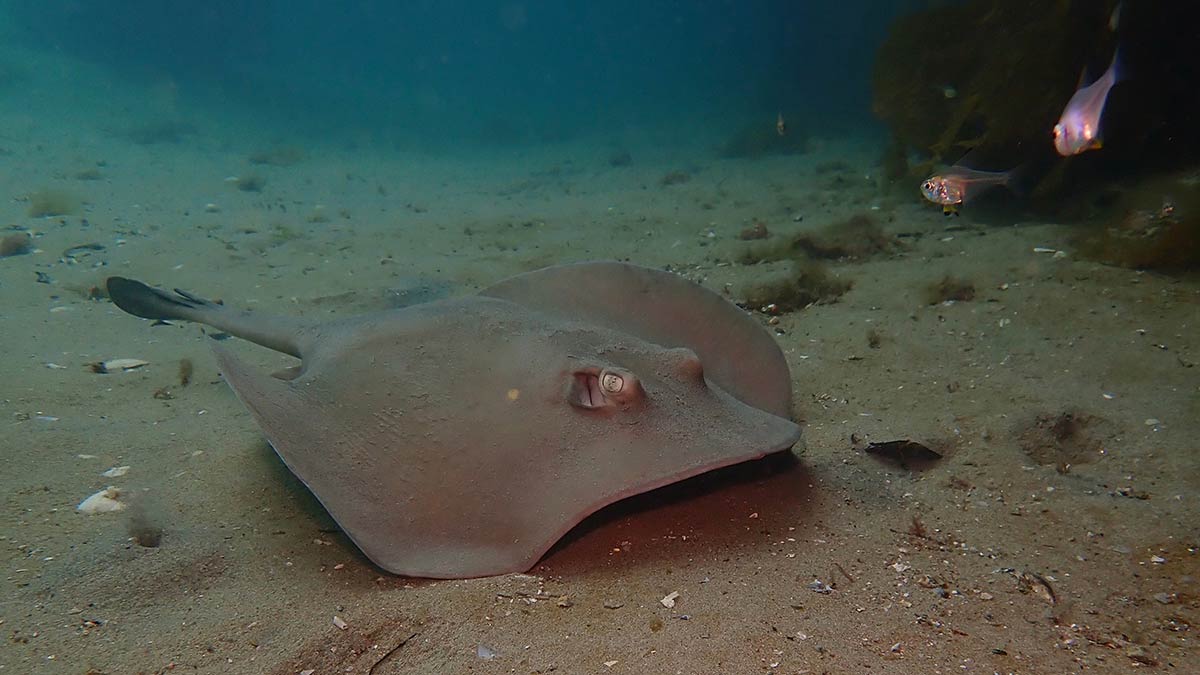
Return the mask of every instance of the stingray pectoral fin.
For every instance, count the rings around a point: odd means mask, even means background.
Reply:
[[[310,323],[297,318],[265,315],[253,312],[235,310],[178,289],[171,293],[125,277],[109,277],[106,281],[106,289],[110,298],[117,307],[128,313],[142,318],[158,320],[184,320],[204,324],[271,349],[295,356],[301,356],[301,344],[304,334],[310,329]]]
[[[339,476],[339,459],[334,452],[339,444],[339,438],[353,438],[354,434],[345,430],[345,425],[337,412],[305,390],[305,384],[280,379],[254,369],[235,356],[230,348],[214,342],[213,349],[219,370],[239,398],[249,410],[277,453],[285,463],[324,503],[326,497],[319,488],[327,484],[337,484],[345,477]]]
[[[513,504],[500,503],[494,507],[497,511],[532,514],[522,540],[528,543],[527,552],[512,569],[528,569],[571,528],[596,511],[625,498],[728,466],[790,449],[801,440],[801,427],[793,422],[744,403],[733,396],[714,388],[711,396],[696,397],[684,403],[666,402],[650,410],[639,425],[623,426],[615,422],[610,425],[611,434],[594,435],[572,451],[560,453],[544,467],[534,467],[528,472],[539,489],[512,493]]]
[[[300,481],[312,492],[355,545],[381,568],[399,574],[433,577],[471,576],[444,561],[465,559],[465,555],[443,556],[420,519],[424,512],[407,508],[413,492],[412,474],[421,470],[409,462],[399,435],[403,415],[387,409],[372,409],[369,401],[355,401],[343,391],[338,394],[308,377],[285,381],[257,371],[236,357],[228,347],[214,343],[213,348],[220,372],[252,414],[277,454]],[[461,494],[446,496],[452,502],[464,501]]]

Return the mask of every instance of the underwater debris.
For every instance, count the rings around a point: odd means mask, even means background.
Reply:
[[[1038,415],[1018,433],[1019,442],[1022,449],[1033,461],[1042,466],[1053,466],[1058,473],[1068,474],[1073,466],[1095,461],[1102,455],[1103,441],[1093,432],[1105,424],[1103,419],[1075,409],[1069,409],[1058,413]]]
[[[782,114],[778,114],[774,124],[758,122],[749,123],[734,132],[717,150],[718,157],[725,159],[750,159],[759,158],[774,154],[791,155],[806,154],[810,148],[809,137],[805,130],[789,123],[785,123],[783,134],[779,130],[779,122],[782,118]]]
[[[742,229],[738,235],[738,239],[745,241],[766,239],[770,236],[766,224],[759,220],[755,219],[752,224]]]
[[[194,372],[194,365],[191,359],[187,358],[183,358],[179,360],[178,375],[178,382],[181,387],[187,387],[191,382]]]
[[[32,236],[27,232],[17,232],[6,236],[0,239],[0,258],[8,257],[27,254],[32,251]]]
[[[304,149],[297,145],[285,144],[275,146],[252,153],[248,158],[249,163],[257,165],[266,165],[280,167],[288,167],[293,166],[305,160],[307,155]]]
[[[1047,578],[1037,573],[1012,570],[1011,573],[1017,581],[1019,592],[1036,596],[1052,606],[1057,604],[1057,594]]]
[[[854,168],[847,161],[840,159],[833,159],[818,163],[814,168],[814,175],[844,174],[855,173]]]
[[[105,250],[105,246],[101,244],[93,242],[72,246],[64,250],[59,258],[70,263],[78,262],[83,258],[90,256],[93,252],[97,252]]]
[[[929,539],[929,532],[923,522],[917,514],[912,514],[910,525],[906,533],[915,537]]]
[[[962,302],[974,300],[976,293],[975,285],[969,280],[956,277],[947,274],[937,281],[926,286],[925,293],[926,304],[935,305],[950,302]]]
[[[127,504],[122,500],[124,493],[112,485],[90,496],[79,503],[75,509],[81,513],[88,514],[108,513],[127,509]]]
[[[616,168],[627,167],[633,165],[633,156],[627,151],[623,150],[619,150],[613,152],[609,157],[608,162],[609,166]]]
[[[909,180],[917,177],[912,171],[909,165],[907,152],[903,143],[893,136],[891,140],[882,152],[879,162],[882,170],[882,175],[885,183],[890,186],[898,184],[906,184]]]
[[[892,253],[903,248],[900,240],[886,233],[874,216],[866,212],[859,212],[827,226],[816,232],[803,232],[773,244],[748,250],[741,255],[739,261],[744,264],[753,264],[758,262],[809,258],[862,261],[878,255]]]
[[[691,175],[686,172],[678,170],[673,170],[664,175],[659,182],[660,186],[665,187],[686,183],[691,180]]]
[[[877,443],[873,442],[868,444],[864,451],[895,463],[904,469],[928,464],[941,459],[944,454],[926,445],[916,441],[906,439],[881,442]]]
[[[81,201],[76,195],[61,189],[48,188],[39,190],[29,194],[28,199],[29,206],[28,211],[29,216],[35,218],[71,215],[77,212],[81,206]]]
[[[147,548],[156,548],[160,546],[164,533],[164,529],[158,522],[158,518],[152,514],[150,506],[147,502],[148,497],[142,496],[132,502],[128,512],[128,518],[126,522],[126,531],[130,538],[136,545]]]
[[[1106,263],[1137,269],[1153,269],[1163,271],[1185,271],[1200,266],[1200,187],[1193,182],[1190,176],[1168,176],[1148,179],[1121,195],[1109,209],[1116,214],[1098,232],[1091,230],[1077,238],[1078,249],[1083,256]]]
[[[96,302],[108,299],[107,289],[100,285],[93,284],[82,291],[84,296],[87,300]]]
[[[124,137],[138,145],[151,145],[167,143],[180,143],[185,136],[195,133],[196,129],[192,124],[176,120],[160,120],[150,122],[132,127],[124,132]]]
[[[853,282],[838,278],[832,274],[826,266],[816,261],[798,260],[793,263],[788,273],[784,276],[748,286],[742,292],[746,306],[771,314],[791,312],[814,304],[833,303],[853,287]]]
[[[310,214],[306,217],[306,221],[310,223],[326,223],[330,221],[325,205],[321,204],[315,204]]]
[[[255,174],[241,176],[230,176],[225,181],[232,184],[239,190],[245,192],[251,192],[260,193],[265,186],[267,179]]]
[[[132,358],[118,358],[86,364],[88,369],[97,374],[107,374],[119,372],[124,372],[141,368],[149,364],[149,362],[144,360]]]

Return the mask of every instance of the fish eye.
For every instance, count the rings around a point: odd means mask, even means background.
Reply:
[[[927,180],[922,184],[923,189],[928,191],[932,190],[934,186],[933,185],[932,181],[928,180]]]

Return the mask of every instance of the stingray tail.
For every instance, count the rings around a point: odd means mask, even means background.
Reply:
[[[183,320],[204,324],[277,351],[300,357],[300,338],[308,324],[296,319],[264,316],[250,312],[235,310],[178,289],[171,293],[125,277],[109,277],[106,281],[106,288],[110,298],[117,307],[130,314],[143,318],[157,320]]]

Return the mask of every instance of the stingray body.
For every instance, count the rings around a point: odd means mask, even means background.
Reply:
[[[174,295],[119,276],[107,281],[110,296],[120,309],[145,318],[198,321],[302,360],[284,379],[259,373],[214,341],[219,368],[288,467],[306,484],[365,555],[385,570],[402,575],[439,578],[487,576],[529,569],[563,534],[589,514],[617,500],[720,467],[790,448],[800,437],[799,427],[785,417],[790,406],[790,375],[776,343],[756,322],[718,295],[671,274],[619,263],[585,263],[549,268],[514,277],[476,295],[326,322],[240,312],[176,290]]]

